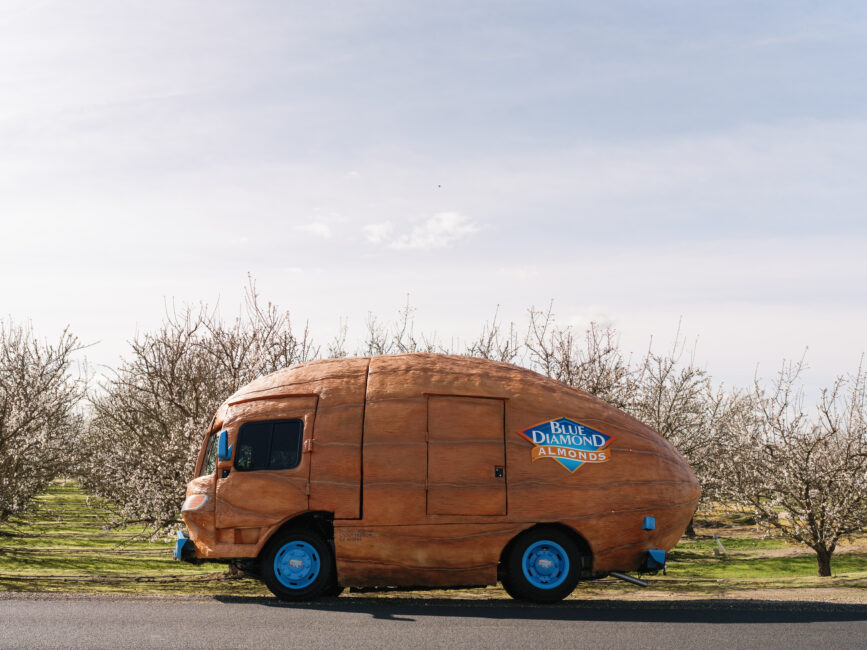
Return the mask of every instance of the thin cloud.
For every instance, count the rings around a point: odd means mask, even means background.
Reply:
[[[386,242],[390,238],[393,228],[392,224],[388,222],[369,224],[363,227],[366,238],[370,243],[379,244]]]
[[[518,266],[501,267],[498,271],[498,275],[500,276],[509,278],[513,280],[521,280],[521,281],[534,279],[539,276],[540,272],[539,269],[531,265],[522,265]]]
[[[325,239],[329,239],[332,235],[332,231],[329,225],[318,221],[315,221],[308,224],[300,225],[295,227],[296,230],[318,237]]]
[[[445,248],[462,239],[479,231],[480,227],[466,216],[456,212],[442,212],[434,215],[415,227],[408,233],[392,237],[393,227],[389,222],[368,225],[364,228],[368,241],[375,244],[385,244],[390,248],[398,250],[425,250]]]

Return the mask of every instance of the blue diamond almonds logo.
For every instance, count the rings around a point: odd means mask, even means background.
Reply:
[[[609,447],[614,438],[595,429],[567,418],[563,417],[542,422],[517,433],[534,444],[531,454],[532,463],[544,457],[558,462],[570,472],[574,472],[585,463],[603,463],[610,460],[611,454]]]

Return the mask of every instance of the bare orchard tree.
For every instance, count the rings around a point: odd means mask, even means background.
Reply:
[[[347,322],[341,318],[337,332],[332,338],[327,345],[326,353],[326,357],[331,359],[344,358],[348,356],[347,346],[348,328]]]
[[[637,389],[626,410],[671,442],[693,469],[702,489],[702,503],[716,493],[716,468],[714,454],[720,439],[736,421],[734,417],[740,404],[738,394],[728,394],[722,387],[714,387],[707,371],[697,366],[692,355],[685,354],[685,341],[678,331],[671,349],[661,354],[649,350],[637,374]],[[695,535],[691,521],[686,534]]]
[[[84,438],[78,466],[78,477],[87,489],[119,505],[124,522],[136,521],[159,530],[177,521],[186,483],[191,477],[204,432],[220,403],[238,388],[261,375],[314,358],[318,353],[306,329],[299,335],[293,330],[289,315],[270,304],[262,306],[251,283],[241,313],[233,322],[225,323],[214,310],[185,308],[168,312],[159,330],[138,335],[131,343],[131,355],[101,383],[101,392],[92,397],[93,416]]]
[[[272,302],[262,305],[254,283],[251,279],[245,292],[244,305],[241,312],[231,324],[224,323],[215,309],[203,322],[207,335],[202,340],[207,343],[203,348],[216,366],[219,375],[233,391],[257,377],[291,365],[319,357],[319,349],[313,343],[307,322],[300,333],[293,329],[289,312],[279,310]]]
[[[832,388],[824,390],[813,418],[804,405],[804,397],[800,382],[805,363],[785,363],[775,379],[767,389],[756,379],[752,395],[752,427],[744,427],[740,436],[733,437],[719,458],[724,464],[729,494],[733,501],[755,516],[757,524],[769,531],[776,531],[786,538],[809,546],[816,553],[819,576],[831,576],[831,557],[841,540],[867,527],[867,414],[865,399],[865,382],[867,375],[862,365],[853,376],[838,378]]]
[[[514,321],[509,323],[508,330],[504,329],[502,324],[499,320],[499,305],[498,305],[490,322],[485,322],[480,335],[466,346],[465,352],[467,356],[476,357],[511,363],[516,363],[523,347],[519,339]]]
[[[0,468],[0,521],[25,509],[33,498],[64,468],[64,454],[80,425],[80,418],[74,409],[84,393],[85,381],[74,378],[71,373],[72,355],[81,348],[76,337],[64,329],[55,345],[38,340],[29,325],[17,325],[11,321],[0,323]]]
[[[407,294],[405,305],[398,312],[398,317],[390,326],[386,325],[371,313],[368,314],[364,344],[362,354],[366,356],[423,352],[437,352],[442,351],[436,340],[436,335],[427,336],[422,333],[419,338],[415,333],[414,309],[411,305]]]
[[[524,342],[528,357],[528,367],[548,376],[588,392],[626,411],[633,398],[636,387],[636,376],[628,359],[623,356],[615,329],[592,322],[582,334],[570,326],[560,326],[556,324],[552,304],[544,311],[529,308],[529,326]]]

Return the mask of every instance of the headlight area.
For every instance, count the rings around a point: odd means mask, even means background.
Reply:
[[[209,501],[209,496],[206,494],[193,494],[186,498],[180,511],[185,512],[201,510]]]

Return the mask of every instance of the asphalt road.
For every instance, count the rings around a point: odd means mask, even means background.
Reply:
[[[553,606],[532,606],[511,601],[399,600],[349,596],[305,605],[286,605],[270,599],[147,599],[99,597],[59,597],[0,594],[0,648],[191,648],[402,648],[523,648],[747,648],[867,648],[867,606],[814,603],[783,604],[757,601],[711,601],[631,604],[621,602],[573,601]]]

